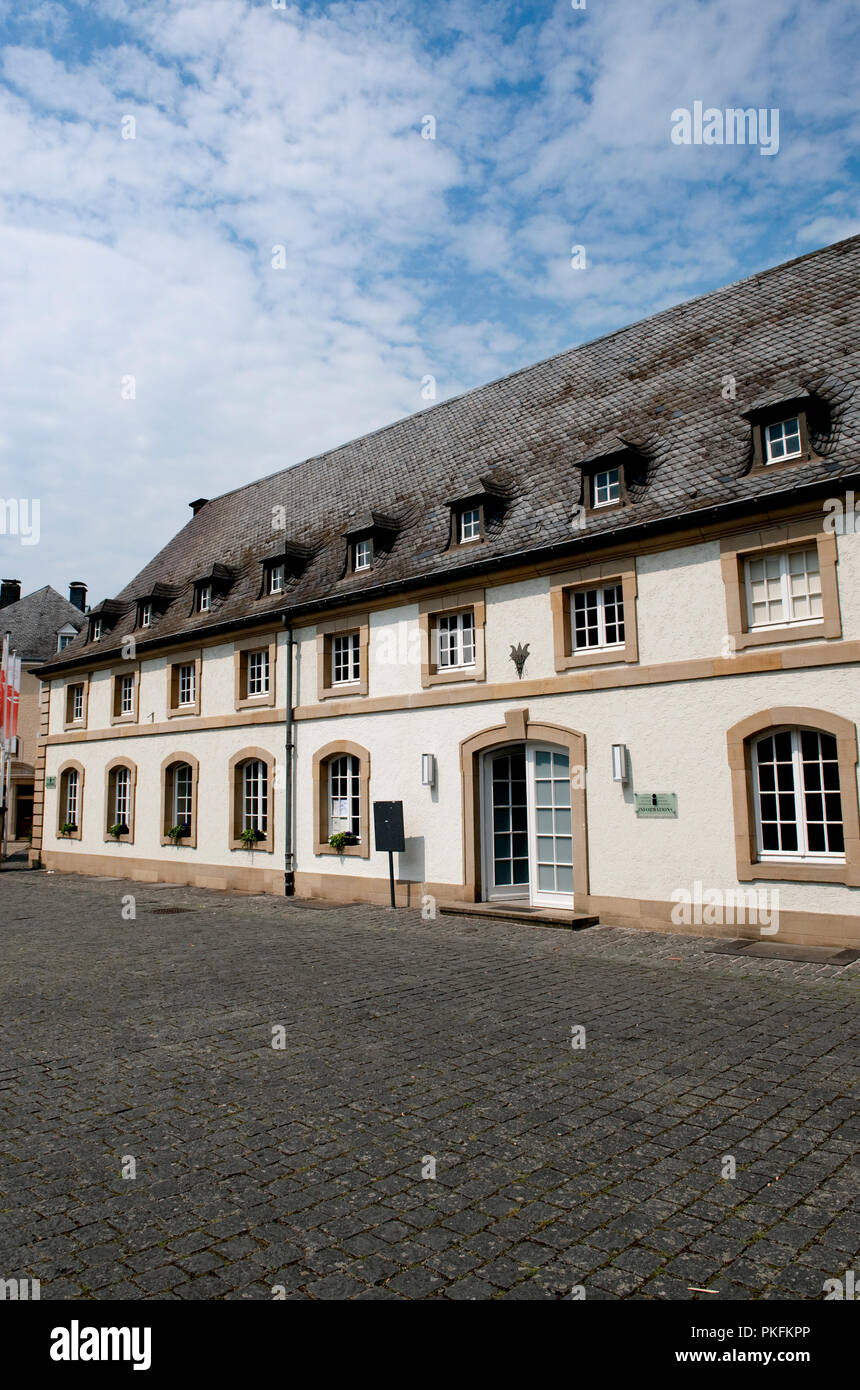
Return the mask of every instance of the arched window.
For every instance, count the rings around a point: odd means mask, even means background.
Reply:
[[[77,765],[70,765],[62,770],[58,782],[58,819],[57,832],[63,839],[81,839],[83,772]]]
[[[134,822],[136,769],[133,764],[117,759],[107,765],[105,776],[105,818],[104,839],[131,842],[134,835]]]
[[[857,779],[858,748],[856,723],[844,716],[805,706],[774,706],[749,716],[727,730],[727,749],[731,773],[737,871],[739,881],[762,879],[860,885],[860,812]]]
[[[844,860],[845,844],[837,744],[834,735],[813,729],[795,727],[772,730],[753,740],[752,754],[759,859]]]
[[[314,755],[313,768],[315,807],[314,821],[315,829],[314,854],[340,854],[368,858],[370,853],[369,806],[370,756],[366,749],[349,741],[339,741],[327,745]],[[331,836],[344,834],[350,838],[336,849],[329,844]]]
[[[234,849],[257,850],[272,853],[274,848],[273,837],[274,806],[272,799],[275,764],[274,756],[263,748],[245,748],[230,760],[230,847]]]
[[[199,764],[190,754],[178,753],[167,759],[162,766],[162,828],[161,843],[195,848],[197,843],[197,792]]]

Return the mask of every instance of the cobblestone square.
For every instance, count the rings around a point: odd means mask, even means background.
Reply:
[[[841,968],[713,953],[713,941],[597,926],[580,932],[361,906],[329,906],[122,881],[19,871],[0,874],[3,949],[0,1080],[0,1277],[39,1279],[42,1299],[271,1299],[279,1288],[288,1299],[567,1298],[580,1285],[587,1299],[705,1299],[819,1299],[825,1281],[858,1266],[856,1082],[860,962]],[[575,1027],[585,1027],[585,1048],[571,1046]]]

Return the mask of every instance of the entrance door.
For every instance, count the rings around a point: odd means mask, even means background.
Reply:
[[[518,899],[536,906],[573,907],[572,829],[569,754],[561,748],[540,744],[516,744],[485,753],[482,795],[484,898],[490,900]]]

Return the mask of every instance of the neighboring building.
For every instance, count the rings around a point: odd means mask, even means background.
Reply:
[[[192,503],[193,518],[129,586],[90,612],[87,630],[41,672],[51,691],[42,862],[58,869],[279,893],[293,878],[298,894],[341,900],[387,900],[387,857],[373,846],[372,802],[403,800],[407,851],[397,857],[400,902],[489,900],[598,914],[602,922],[752,935],[764,929],[749,907],[778,894],[780,939],[860,945],[860,833],[857,769],[860,556],[851,489],[860,488],[859,238],[852,238],[574,349],[217,499]]]
[[[5,578],[0,585],[0,638],[6,631],[10,632],[10,646],[21,656],[22,666],[17,745],[11,768],[11,778],[8,835],[9,841],[29,839],[33,829],[34,807],[34,789],[37,767],[37,741],[40,731],[40,681],[33,671],[68,646],[84,625],[86,587],[78,583],[71,584],[69,601],[49,586],[21,598],[21,581]]]

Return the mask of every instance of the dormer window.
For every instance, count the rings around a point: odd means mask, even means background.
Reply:
[[[139,626],[142,628],[147,628],[151,626],[152,622],[152,604],[149,602],[145,602],[140,605],[139,614]]]
[[[592,484],[592,506],[596,508],[611,505],[621,501],[621,485],[620,468],[616,467],[597,472],[593,475]]]
[[[269,594],[278,594],[283,592],[285,584],[285,564],[272,564],[268,570],[268,581],[267,590]]]
[[[823,434],[829,427],[829,410],[824,401],[802,385],[782,383],[770,391],[741,414],[751,425],[752,471],[809,460],[816,457],[810,438],[810,433]]]
[[[463,509],[458,516],[458,537],[460,544],[465,544],[482,539],[482,509],[479,505]]]
[[[770,463],[800,456],[803,452],[800,422],[798,415],[791,418],[766,425],[764,430],[765,442],[765,462]]]
[[[91,641],[96,642],[101,640],[103,630],[101,618],[96,618],[91,621],[90,635]]]
[[[352,567],[354,572],[366,571],[372,568],[373,547],[371,538],[365,538],[354,542],[353,548],[353,562]]]
[[[200,613],[206,613],[211,610],[212,602],[212,586],[207,584],[198,586],[197,595],[196,611]]]

